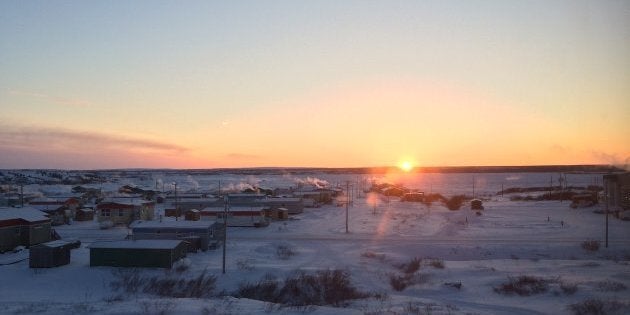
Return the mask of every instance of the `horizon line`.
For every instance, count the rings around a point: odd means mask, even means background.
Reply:
[[[225,167],[203,168],[172,168],[168,167],[160,168],[144,168],[140,167],[116,168],[92,168],[80,169],[58,168],[2,168],[1,171],[51,170],[60,171],[216,171],[251,170],[327,170],[331,171],[338,170],[360,170],[385,171],[392,170],[403,171],[397,166],[364,166],[342,167],[306,166],[245,166],[243,167]],[[567,169],[564,171],[576,171],[590,169],[594,171],[598,170],[602,171],[606,170],[611,171],[628,171],[627,165],[599,164],[537,164],[533,165],[465,165],[455,166],[451,165],[435,166],[416,166],[410,172],[412,173],[438,171],[471,170],[499,171],[520,170],[522,171],[529,170],[533,171],[543,169]]]

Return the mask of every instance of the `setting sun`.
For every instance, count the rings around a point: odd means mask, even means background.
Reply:
[[[409,161],[402,161],[399,166],[402,171],[408,172],[412,170],[413,166],[413,164]]]

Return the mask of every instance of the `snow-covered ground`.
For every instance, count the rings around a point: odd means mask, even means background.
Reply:
[[[79,313],[123,314],[136,313],[207,314],[292,313],[334,314],[570,314],[569,305],[592,299],[603,301],[618,314],[630,313],[630,222],[613,219],[609,220],[609,248],[604,247],[604,215],[592,212],[598,207],[571,209],[567,201],[510,201],[508,196],[495,195],[503,183],[520,182],[513,187],[549,185],[550,174],[477,175],[463,174],[431,174],[429,179],[396,178],[410,187],[449,195],[469,192],[472,181],[476,182],[476,194],[486,195],[483,214],[478,216],[466,206],[457,211],[450,211],[437,202],[428,207],[423,204],[380,199],[375,208],[362,194],[349,209],[348,234],[345,227],[345,208],[332,205],[308,209],[290,220],[273,222],[266,228],[228,228],[227,257],[227,273],[222,275],[222,250],[193,253],[186,258],[188,270],[139,269],[139,275],[148,276],[196,277],[203,272],[217,276],[217,297],[204,299],[161,298],[143,293],[130,294],[111,288],[119,268],[89,267],[89,244],[97,240],[122,239],[130,232],[126,228],[98,229],[96,222],[80,222],[55,228],[62,237],[82,239],[82,247],[73,251],[70,265],[49,269],[29,269],[28,260],[0,266],[0,313],[74,314]],[[351,301],[347,307],[318,306],[307,308],[294,308],[248,299],[238,299],[230,296],[241,284],[258,282],[262,279],[280,279],[299,270],[309,272],[328,269],[341,269],[349,272],[353,285],[362,291],[381,294],[376,297]],[[493,289],[520,276],[542,277],[549,282],[547,292],[524,296],[499,294]],[[400,267],[414,258],[421,258],[423,262],[407,287],[399,291],[391,288],[391,277],[405,275]],[[239,178],[222,178],[222,185],[252,182],[269,187],[295,182],[294,178],[279,176],[264,178]],[[209,187],[215,179],[182,177],[177,183]],[[0,265],[28,257],[27,251],[0,255]],[[330,183],[341,182],[347,177],[359,182],[369,177],[329,175],[317,175]],[[596,251],[584,250],[581,245],[586,240],[600,241],[601,247]],[[573,178],[575,186],[593,184],[593,175]],[[115,184],[103,184],[113,190],[131,180],[125,179]],[[278,255],[278,248],[288,249],[293,255]],[[151,177],[144,185],[157,181]],[[50,189],[63,191],[64,186]]]

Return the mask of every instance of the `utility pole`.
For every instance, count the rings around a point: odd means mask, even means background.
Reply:
[[[179,217],[178,197],[177,192],[177,184],[178,183],[174,182],[175,196],[175,204],[176,210],[175,208],[176,214],[176,221],[178,221]]]
[[[605,187],[605,201],[606,205],[605,209],[606,213],[605,222],[605,247],[608,248],[608,237],[609,217],[608,196],[608,187]]]
[[[346,233],[350,232],[349,231],[348,226],[348,213],[349,195],[349,181],[346,181],[346,195],[347,193],[346,200],[346,211],[345,220],[346,218],[345,225]]]
[[[23,188],[23,184],[21,183],[20,183],[20,200],[21,208],[25,207],[24,206]]]
[[[553,175],[550,175],[550,182],[549,197],[551,200],[551,197],[553,189]]]
[[[472,187],[473,193],[473,198],[475,198],[475,177],[473,174],[473,181],[472,185],[473,183]]]
[[[223,224],[224,222],[223,231],[223,248],[222,269],[222,273],[225,274],[226,272],[226,258],[227,236],[227,219],[229,204],[229,199],[228,195],[224,195],[224,207]]]

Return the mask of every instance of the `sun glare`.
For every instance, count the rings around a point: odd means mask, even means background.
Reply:
[[[405,171],[403,172],[408,172],[412,170],[413,166],[411,162],[409,161],[402,161],[399,166],[401,170]]]

